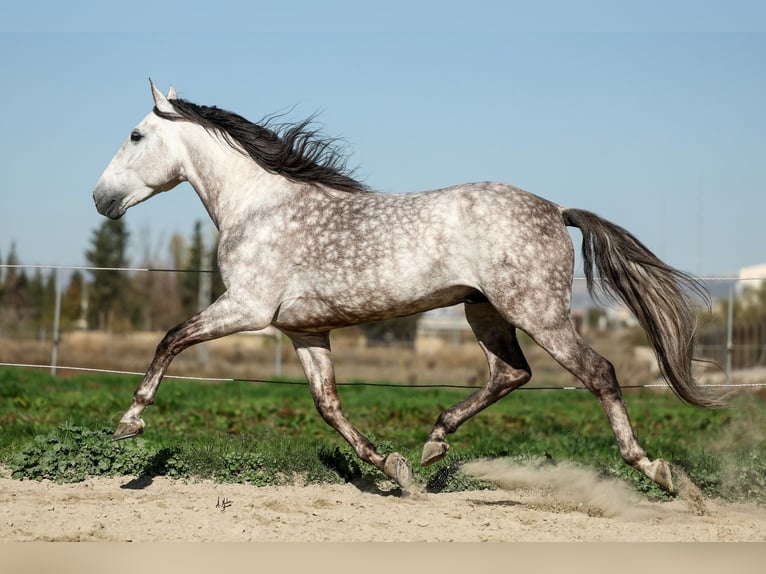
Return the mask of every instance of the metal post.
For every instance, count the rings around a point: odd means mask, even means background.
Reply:
[[[732,370],[733,348],[733,325],[734,291],[736,286],[735,282],[731,287],[729,293],[729,298],[727,318],[727,332],[726,355],[726,371],[727,381],[730,385],[732,382]]]
[[[61,303],[62,296],[61,273],[61,269],[55,269],[55,307],[51,360],[51,374],[54,378],[56,376],[58,352],[60,336],[60,325]]]

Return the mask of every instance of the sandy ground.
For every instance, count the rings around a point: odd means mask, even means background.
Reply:
[[[548,469],[524,468],[502,461],[472,463],[465,470],[493,481],[500,487],[496,490],[438,494],[417,492],[403,495],[397,489],[366,492],[351,484],[277,487],[219,484],[208,481],[178,481],[160,477],[136,479],[125,478],[93,479],[75,484],[11,480],[5,472],[0,481],[0,540],[5,541],[221,542],[248,541],[334,542],[561,541],[663,542],[670,541],[766,541],[766,508],[708,500],[651,502],[630,491],[623,483],[597,477],[584,469],[562,465]]]

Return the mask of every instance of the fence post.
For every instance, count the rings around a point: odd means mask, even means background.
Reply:
[[[729,295],[729,301],[727,313],[727,332],[726,355],[726,373],[727,381],[730,385],[732,382],[732,370],[733,348],[733,322],[734,292],[736,284],[735,282],[730,288]]]
[[[54,320],[52,346],[51,359],[51,376],[56,377],[58,353],[60,336],[60,325],[61,303],[62,294],[61,277],[61,269],[58,267],[55,271],[55,303]]]

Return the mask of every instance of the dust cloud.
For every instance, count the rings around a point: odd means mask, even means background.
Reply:
[[[522,463],[509,459],[474,460],[461,466],[461,471],[474,477],[491,482],[504,490],[522,490],[531,495],[527,506],[541,510],[556,512],[576,511],[595,517],[615,518],[628,521],[638,521],[657,517],[662,511],[656,506],[646,501],[621,481],[602,476],[593,471],[569,462],[556,463],[538,462]]]

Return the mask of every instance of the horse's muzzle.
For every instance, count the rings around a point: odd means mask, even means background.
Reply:
[[[94,191],[93,197],[96,208],[99,213],[111,219],[118,219],[123,216],[126,210],[122,205],[122,202],[117,199],[105,197]]]

